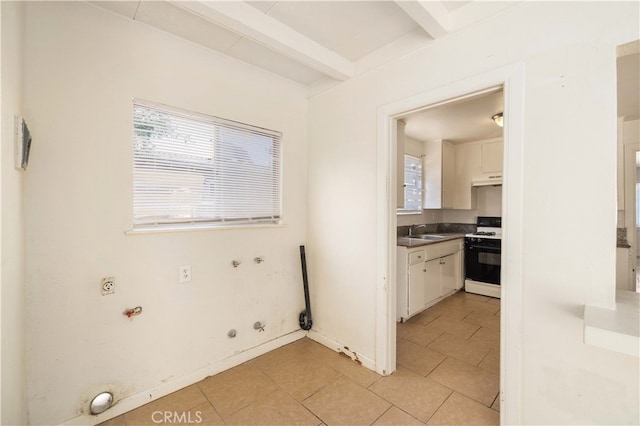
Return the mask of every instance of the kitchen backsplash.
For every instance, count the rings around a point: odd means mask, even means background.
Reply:
[[[418,233],[457,233],[466,234],[475,232],[477,228],[475,224],[457,223],[436,223],[432,224],[426,224],[418,230]],[[397,236],[399,237],[408,235],[409,226],[397,226]],[[410,226],[416,226],[415,224]]]

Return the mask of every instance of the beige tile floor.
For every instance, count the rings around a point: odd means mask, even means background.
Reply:
[[[152,425],[163,424],[238,425],[482,425],[499,424],[499,300],[460,292],[425,311],[397,327],[397,371],[384,378],[349,359],[307,338],[268,353],[251,361],[216,375],[108,421],[102,425]],[[163,422],[163,415],[154,412],[178,413],[181,417],[169,417]]]

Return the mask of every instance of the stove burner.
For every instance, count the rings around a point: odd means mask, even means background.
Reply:
[[[477,232],[476,232],[472,235],[485,236],[492,236],[496,235],[496,232],[479,231]]]

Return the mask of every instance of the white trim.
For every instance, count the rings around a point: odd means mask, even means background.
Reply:
[[[187,2],[176,0],[171,0],[170,3],[176,6],[256,42],[326,75],[342,81],[347,80],[354,75],[354,64],[350,61],[280,22],[268,15],[240,1],[224,1],[220,2],[200,1]]]
[[[524,63],[518,63],[504,77],[504,113],[506,118],[503,134],[504,138],[503,185],[502,189],[503,201],[501,279],[502,292],[501,305],[501,334],[500,353],[501,359],[500,382],[501,424],[522,424],[522,320],[523,304],[522,293],[524,252],[523,247],[523,220],[524,204],[523,200],[524,120],[524,96],[525,80]]]
[[[61,425],[95,425],[111,419],[171,393],[198,382],[209,376],[217,374],[285,345],[305,337],[306,332],[302,330],[297,330],[270,341],[214,363],[190,373],[170,380],[170,381],[127,397],[119,401],[111,408],[99,415],[81,415],[61,423]]]
[[[426,32],[434,39],[441,37],[449,33],[449,12],[440,2],[432,1],[408,0],[397,0],[396,4],[401,8]]]
[[[637,178],[637,170],[636,155],[640,150],[640,144],[634,143],[625,145],[623,140],[623,180],[624,204],[625,218],[624,222],[626,229],[627,242],[629,243],[629,255],[631,264],[628,266],[626,275],[627,279],[626,286],[623,290],[635,291],[636,285],[636,267],[638,253],[637,244],[637,233],[638,227],[636,222],[637,212],[636,188]],[[623,138],[623,125],[618,130]]]
[[[339,353],[343,353],[349,356],[354,361],[371,370],[375,370],[375,361],[356,352],[352,348],[348,348],[320,333],[313,329],[308,331],[307,337],[312,340],[317,342],[322,345]]]
[[[375,371],[383,375],[388,375],[394,372],[396,368],[396,353],[395,349],[396,331],[395,323],[396,317],[397,291],[396,275],[397,213],[396,203],[397,197],[397,120],[390,118],[396,113],[392,110],[382,107],[377,112],[377,213],[376,228],[379,241],[376,247],[377,252],[376,273],[377,277],[376,294],[376,326]]]
[[[501,274],[501,283],[507,283],[502,290],[501,309],[501,406],[500,415],[502,424],[521,424],[522,404],[522,319],[522,217],[523,209],[522,188],[523,184],[524,96],[524,64],[516,63],[385,105],[378,108],[377,161],[377,250],[376,355],[375,370],[383,374],[389,374],[395,370],[395,326],[396,258],[395,254],[397,220],[395,207],[396,193],[396,162],[395,117],[412,110],[470,94],[484,91],[492,87],[503,86],[505,105],[504,149],[503,224],[503,256]]]
[[[158,233],[189,232],[198,231],[216,231],[231,230],[254,229],[283,228],[287,226],[285,223],[275,224],[263,224],[221,225],[217,225],[209,223],[197,224],[193,223],[186,225],[169,225],[165,226],[143,227],[130,229],[125,231],[125,235],[157,234]]]

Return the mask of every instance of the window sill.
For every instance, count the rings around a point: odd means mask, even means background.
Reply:
[[[125,231],[125,235],[158,234],[166,233],[187,232],[218,231],[232,230],[255,229],[282,228],[287,227],[283,222],[278,224],[249,224],[227,225],[215,225],[211,224],[193,225],[173,225],[158,227],[141,227],[128,230]]]
[[[628,291],[617,291],[616,296],[616,308],[612,310],[591,306],[586,306],[584,312],[584,343],[637,357],[640,357],[640,293]]]
[[[421,215],[423,211],[419,210],[397,210],[397,215]]]

